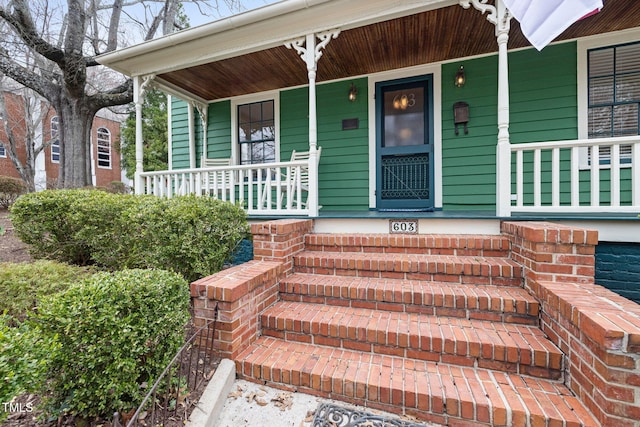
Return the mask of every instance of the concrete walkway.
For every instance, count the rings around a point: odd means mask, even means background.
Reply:
[[[369,408],[365,408],[297,392],[287,392],[262,385],[242,380],[235,380],[231,393],[227,397],[222,412],[215,427],[312,427],[316,409],[321,403],[330,402],[340,406],[371,413],[389,418],[399,418],[398,416]],[[424,424],[423,426],[438,427],[434,424]],[[415,419],[401,418],[408,421],[417,422]]]

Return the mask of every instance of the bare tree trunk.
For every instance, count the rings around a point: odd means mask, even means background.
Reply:
[[[91,128],[95,111],[89,108],[83,100],[64,98],[54,107],[58,115],[59,123],[60,155],[60,168],[58,182],[59,187],[66,188],[78,188],[92,185],[91,166]]]

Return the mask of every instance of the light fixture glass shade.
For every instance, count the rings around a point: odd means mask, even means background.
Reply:
[[[454,83],[456,87],[460,87],[464,86],[466,79],[464,69],[461,65],[455,76],[455,78]]]
[[[353,83],[352,83],[348,93],[348,100],[351,102],[355,102],[357,98],[357,89]]]

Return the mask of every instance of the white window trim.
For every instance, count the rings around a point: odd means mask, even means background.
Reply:
[[[376,83],[429,74],[433,76],[433,110],[434,130],[433,153],[434,205],[436,209],[442,208],[443,204],[442,183],[442,118],[441,63],[422,65],[368,75],[368,92],[369,150],[369,207],[375,210],[376,206],[376,114],[375,91]]]
[[[107,128],[101,125],[96,131],[96,166],[101,169],[111,170],[113,163],[112,146],[112,142],[111,131]],[[109,149],[108,153],[109,157],[109,166],[100,166],[100,156],[99,145],[100,141],[99,134],[100,129],[104,129],[107,133],[109,138],[108,141],[109,145],[108,146]]]
[[[56,134],[55,140],[57,140],[58,154],[57,152],[58,158],[57,160],[54,159],[54,155],[53,148],[56,144],[52,142],[49,147],[50,153],[50,159],[52,163],[56,164],[60,164],[60,146],[59,131],[60,125],[58,115],[51,117],[50,122],[50,139],[54,139],[53,130],[53,124],[55,118],[57,136]]]
[[[7,158],[6,147],[4,145],[0,145],[0,158]]]
[[[577,40],[577,77],[578,127],[578,139],[588,139],[588,54],[589,49],[608,47],[628,43],[640,41],[640,29],[634,29],[619,31]],[[585,147],[579,149],[579,169],[590,169],[588,158],[588,149]],[[609,169],[611,164],[600,164],[600,169]],[[631,167],[631,163],[624,163],[619,166],[625,168]]]
[[[238,106],[257,102],[270,101],[274,101],[275,155],[276,161],[287,161],[290,159],[280,159],[280,91],[276,90],[232,98],[230,103],[231,113],[231,124],[232,164],[237,165],[240,163],[240,157],[238,135],[238,120],[237,116]]]

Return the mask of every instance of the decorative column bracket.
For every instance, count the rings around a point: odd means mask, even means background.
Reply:
[[[312,34],[293,40],[285,42],[285,46],[290,49],[294,49],[303,60],[307,66],[307,69],[315,71],[317,67],[317,63],[323,53],[322,51],[332,39],[336,39],[340,33],[340,29],[331,29],[323,32]],[[316,38],[320,40],[316,43]]]
[[[509,32],[510,28],[510,21],[512,16],[508,9],[506,8],[500,0],[497,5],[487,4],[488,0],[459,0],[459,4],[465,9],[468,9],[472,6],[483,14],[487,13],[487,20],[496,26],[496,36],[503,32]]]

